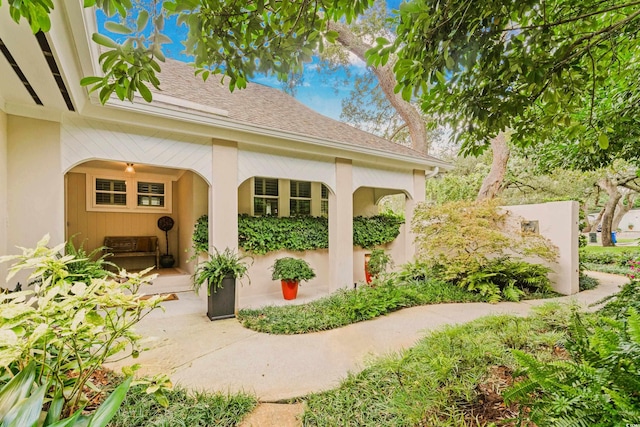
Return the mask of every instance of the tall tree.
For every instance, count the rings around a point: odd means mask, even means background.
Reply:
[[[371,71],[375,76],[380,88],[393,108],[403,120],[409,131],[412,149],[425,154],[429,152],[429,138],[424,117],[418,109],[410,102],[404,99],[394,91],[397,84],[393,70],[395,59],[392,59],[385,64],[371,67]],[[352,27],[340,22],[328,22],[328,29],[338,34],[336,41],[363,61],[366,61],[365,55],[373,46],[365,41],[366,37],[374,40],[375,34],[357,33],[352,31]],[[382,9],[386,14],[386,1],[377,1],[378,10]],[[358,28],[367,28],[361,26]]]
[[[482,151],[498,133],[510,129],[515,144],[524,144],[536,141],[540,131],[562,127],[574,132],[591,129],[594,137],[582,141],[606,147],[609,132],[606,126],[597,127],[592,115],[580,116],[586,105],[593,109],[597,106],[594,95],[605,80],[629,78],[632,99],[637,99],[638,87],[636,55],[640,25],[640,0],[537,0],[509,1],[479,0],[472,2],[465,0],[415,0],[400,6],[395,42],[378,38],[376,49],[367,56],[373,64],[383,64],[393,52],[399,57],[394,67],[399,84],[398,88],[406,100],[416,95],[421,97],[424,111],[435,115],[455,128],[466,152]]]

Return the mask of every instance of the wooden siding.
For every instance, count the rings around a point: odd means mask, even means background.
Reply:
[[[74,242],[77,247],[83,243],[86,250],[90,251],[103,245],[105,236],[158,236],[161,254],[165,254],[166,248],[165,234],[157,226],[157,219],[166,214],[158,213],[126,213],[104,212],[90,212],[86,210],[86,181],[85,174],[79,173],[67,173],[66,178],[66,240],[74,236]],[[178,239],[177,236],[178,230],[175,226],[169,233],[170,252],[177,260],[179,257]],[[175,184],[173,198],[176,203],[177,189]],[[172,214],[171,216],[178,225],[177,214]],[[135,266],[128,266],[122,265],[126,268],[135,268]]]

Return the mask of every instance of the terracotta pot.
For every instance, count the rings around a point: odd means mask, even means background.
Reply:
[[[297,295],[298,287],[298,281],[289,281],[281,280],[281,284],[283,296],[285,300],[291,300],[296,299]]]
[[[365,254],[364,257],[364,266],[366,283],[371,283],[372,279],[372,277],[370,273],[368,271],[368,265],[371,255],[372,254]]]

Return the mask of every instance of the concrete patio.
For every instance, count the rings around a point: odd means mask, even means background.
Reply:
[[[300,335],[271,335],[244,329],[235,318],[210,322],[205,314],[206,304],[201,296],[197,296],[190,291],[177,292],[179,300],[164,303],[166,310],[152,313],[137,326],[136,330],[145,337],[147,348],[136,360],[125,360],[109,366],[113,368],[140,362],[142,375],[162,373],[169,374],[173,382],[191,389],[228,392],[243,391],[254,394],[263,402],[283,400],[336,387],[348,372],[362,369],[375,356],[397,351],[410,347],[427,332],[445,325],[467,322],[486,315],[502,313],[527,315],[533,307],[552,300],[538,300],[515,303],[506,302],[492,305],[483,303],[430,305],[405,309],[376,319],[329,331]],[[553,299],[568,302],[574,300],[585,307],[616,291],[628,280],[624,277],[600,273],[589,273],[602,282],[598,288],[572,296]]]

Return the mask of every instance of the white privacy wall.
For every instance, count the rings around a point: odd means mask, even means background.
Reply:
[[[572,201],[564,201],[539,204],[511,206],[503,207],[508,211],[520,216],[525,221],[539,221],[539,233],[550,240],[559,250],[558,264],[550,266],[555,270],[550,276],[554,290],[565,295],[571,295],[579,292],[578,238],[579,234],[578,223],[578,202]]]

